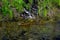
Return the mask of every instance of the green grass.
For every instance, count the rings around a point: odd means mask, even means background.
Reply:
[[[3,5],[2,6],[2,12],[4,16],[9,15],[10,18],[14,17],[13,16],[13,11],[11,10],[11,6],[17,9],[17,11],[21,13],[21,12],[25,11],[22,9],[24,9],[24,5],[29,11],[31,8],[31,6],[33,2],[33,0],[29,0],[29,3],[27,4],[22,0],[12,0],[12,2],[9,1],[11,0],[2,0]],[[52,6],[55,4],[56,4],[59,6],[60,6],[60,0],[42,0],[44,1],[38,0],[38,14],[41,15],[42,13],[43,17],[47,17],[48,10],[54,7]],[[50,8],[46,9],[46,7],[47,6]],[[55,5],[55,6],[56,6],[57,5]]]

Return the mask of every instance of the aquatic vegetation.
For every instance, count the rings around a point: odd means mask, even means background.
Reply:
[[[48,40],[53,40],[51,39],[49,38],[51,37],[52,39],[52,35],[54,37],[54,36],[59,35],[60,35],[60,0],[0,0],[0,40],[45,40],[43,39]],[[2,20],[1,22],[1,19],[5,19],[8,18],[8,20]],[[57,39],[59,39],[59,38],[55,38]],[[54,38],[54,40],[56,39]],[[5,17],[7,18],[4,18]],[[10,20],[11,19],[13,20]]]
[[[36,1],[36,0],[2,0],[3,5],[2,5],[2,12],[4,16],[8,15],[9,16],[9,18],[13,18],[14,12],[13,12],[12,8],[15,8],[18,13],[15,14],[18,14],[19,13],[19,14],[21,13],[24,12],[24,8],[28,10],[31,12],[31,11],[36,9],[36,7],[38,7],[37,10],[35,11],[36,13],[38,13],[36,14],[37,15],[37,14],[43,17],[47,17],[48,13],[55,6],[52,5],[57,4],[58,6],[60,6],[60,0],[38,0]],[[37,2],[38,4],[36,4]],[[37,6],[35,7],[35,6]],[[53,3],[53,4],[52,3]],[[32,8],[32,9],[31,9]],[[37,11],[37,12],[36,11]],[[51,14],[51,13],[50,14]]]
[[[19,13],[19,11],[22,12],[23,11],[23,5],[25,5],[24,1],[23,0],[19,0],[17,1],[17,0],[12,0],[12,1],[11,0],[2,0],[3,5],[2,5],[2,12],[5,17],[8,14],[11,19],[13,17],[13,11],[11,10],[12,9],[12,7],[15,7]],[[10,2],[9,1],[10,1]]]
[[[5,17],[7,14],[8,14],[11,19],[13,17],[13,13],[11,9],[10,10],[10,6],[8,0],[2,0],[3,5],[2,6],[2,12]]]
[[[53,12],[53,9],[57,4],[58,6],[60,1],[58,0],[45,0],[41,1],[43,0],[39,0],[38,5],[38,10],[39,8],[38,13],[38,14],[42,15],[41,14],[46,17],[48,13],[48,12],[52,10]],[[53,13],[49,13],[52,14],[53,16]],[[56,9],[55,7],[54,11]]]

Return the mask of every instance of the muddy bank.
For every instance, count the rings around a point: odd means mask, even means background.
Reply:
[[[60,20],[59,19],[53,20],[52,19],[48,21],[46,20],[41,20],[37,22],[38,21],[33,21],[21,22],[22,21],[15,22],[11,22],[7,21],[6,23],[6,21],[0,22],[0,40],[53,40],[51,39],[55,40],[56,38],[56,40],[60,38],[57,37],[60,35]],[[21,25],[21,23],[22,23],[22,24]]]

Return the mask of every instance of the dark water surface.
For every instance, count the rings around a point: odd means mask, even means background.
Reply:
[[[36,24],[36,23],[32,25],[19,25],[19,22],[0,22],[0,40],[60,40],[60,20],[52,23],[48,22],[44,24]]]

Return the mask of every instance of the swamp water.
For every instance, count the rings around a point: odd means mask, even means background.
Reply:
[[[0,22],[0,40],[60,40],[60,21],[58,20],[59,21],[51,22],[47,22],[45,23],[41,22],[42,23],[44,24],[40,24],[40,22],[39,22],[35,23],[34,21],[34,23],[32,22],[29,24],[25,23],[28,25],[20,25],[20,22]],[[22,24],[23,24],[23,23],[22,22]]]

